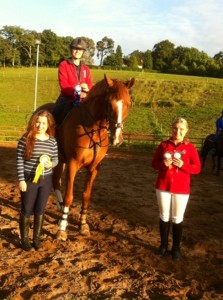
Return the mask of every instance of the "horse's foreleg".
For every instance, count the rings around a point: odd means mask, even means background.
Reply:
[[[220,175],[221,161],[221,155],[218,155],[217,158],[218,159],[217,162],[217,168],[216,175],[220,176],[218,175]]]
[[[62,210],[63,200],[62,194],[61,191],[61,178],[64,170],[65,164],[64,164],[61,162],[59,162],[57,166],[55,168],[53,172],[53,186],[56,198],[57,209],[60,211]]]
[[[201,156],[202,160],[202,166],[201,164],[202,168],[204,168],[206,157],[206,156],[205,154],[202,158]]]
[[[215,162],[216,158],[216,154],[212,154],[212,171],[214,171],[216,167],[216,160]]]
[[[64,240],[68,239],[67,238],[66,230],[68,223],[68,219],[69,209],[73,201],[73,186],[76,173],[78,168],[77,167],[77,163],[76,165],[75,161],[71,161],[67,166],[66,179],[66,191],[63,203],[62,218],[60,222],[60,229],[57,235],[58,238]]]
[[[92,190],[93,184],[98,172],[99,164],[95,169],[87,171],[87,175],[85,183],[85,186],[83,194],[82,202],[82,206],[80,214],[80,233],[83,235],[88,235],[90,234],[90,230],[88,225],[87,222],[87,212],[89,204],[91,197]]]

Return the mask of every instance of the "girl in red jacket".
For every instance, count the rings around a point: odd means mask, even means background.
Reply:
[[[92,86],[92,79],[89,67],[85,65],[82,61],[83,55],[87,48],[86,42],[80,36],[72,41],[70,45],[70,49],[71,57],[68,59],[61,62],[58,69],[58,75],[59,83],[61,90],[59,97],[56,102],[56,106],[53,112],[55,118],[57,123],[61,123],[62,119],[64,118],[63,111],[65,110],[64,114],[67,114],[71,108],[73,104],[78,104],[84,100]]]
[[[170,226],[170,221],[172,221],[173,244],[171,253],[174,260],[178,260],[182,258],[180,251],[180,245],[182,234],[182,229],[184,215],[189,198],[190,190],[190,175],[199,173],[201,169],[199,155],[194,145],[187,140],[186,136],[188,129],[188,124],[186,120],[182,118],[178,118],[172,125],[172,135],[168,140],[161,142],[156,151],[152,163],[152,167],[158,171],[158,176],[156,184],[156,194],[159,208],[160,220],[160,230],[161,244],[158,251],[158,255],[163,256],[167,253],[168,247],[168,238]]]

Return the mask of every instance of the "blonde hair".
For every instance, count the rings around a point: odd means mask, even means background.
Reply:
[[[184,124],[187,129],[189,129],[189,125],[187,121],[185,121],[187,120],[181,117],[177,118],[172,124],[172,127],[175,127],[173,126],[179,123]]]

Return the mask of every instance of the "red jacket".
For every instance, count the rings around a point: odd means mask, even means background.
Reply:
[[[59,82],[61,89],[60,97],[62,97],[67,96],[72,98],[75,99],[74,90],[75,86],[79,84],[85,83],[87,84],[89,89],[92,87],[92,80],[90,72],[90,69],[85,65],[80,65],[80,80],[78,79],[78,75],[75,67],[71,59],[69,59],[61,62],[59,66],[58,74]]]
[[[190,194],[190,174],[197,174],[201,171],[200,159],[197,151],[195,147],[192,143],[185,141],[176,146],[169,138],[169,140],[161,142],[156,151],[153,158],[152,163],[153,168],[159,171],[157,180],[156,184],[156,188],[161,190],[179,194]],[[183,161],[183,165],[180,169],[174,165],[169,166],[171,167],[166,167],[164,163],[164,153],[169,152],[172,156],[175,152],[179,152]]]

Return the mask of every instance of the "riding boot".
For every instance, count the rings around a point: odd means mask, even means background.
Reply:
[[[172,254],[172,258],[175,260],[181,260],[182,258],[182,256],[180,250],[180,245],[182,237],[183,226],[183,222],[182,222],[178,224],[173,224],[173,230],[172,228],[173,235],[173,239]]]
[[[20,221],[19,225],[20,229],[21,243],[21,248],[26,251],[30,251],[32,248],[32,247],[29,241],[29,234],[30,222],[30,218],[26,218],[25,216],[21,215],[20,216]]]
[[[35,250],[39,250],[41,247],[41,233],[43,224],[44,214],[36,216],[34,216],[34,224],[33,241],[33,245],[35,249]]]
[[[168,247],[168,239],[170,226],[170,222],[165,222],[160,219],[160,230],[161,244],[159,248],[157,253],[159,256],[163,256],[167,253]]]

